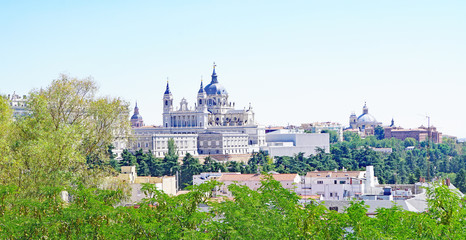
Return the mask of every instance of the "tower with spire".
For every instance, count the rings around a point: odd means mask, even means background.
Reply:
[[[164,113],[167,112],[172,111],[173,109],[173,96],[171,92],[169,87],[169,83],[167,79],[167,82],[166,89],[163,96],[163,105]]]
[[[163,126],[166,127],[170,126],[171,124],[170,112],[174,111],[173,110],[173,96],[170,89],[168,79],[167,80],[166,89],[163,96]]]
[[[141,115],[139,113],[139,109],[136,100],[136,102],[133,115],[131,118],[131,126],[134,127],[143,127],[144,125],[143,119]]]
[[[232,109],[231,105],[228,101],[228,93],[224,87],[218,82],[218,77],[216,73],[216,66],[214,62],[213,68],[212,79],[210,83],[204,89],[206,93],[207,97],[207,105],[208,111],[214,114],[225,114],[228,110]]]
[[[203,82],[201,78],[200,88],[198,92],[197,99],[196,107],[197,111],[202,112],[207,111],[207,107],[206,98],[207,96],[203,86]]]

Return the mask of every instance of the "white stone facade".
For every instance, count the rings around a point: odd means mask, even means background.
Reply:
[[[152,151],[156,157],[163,157],[168,151],[168,140],[173,139],[177,149],[179,155],[182,156],[188,153],[192,155],[198,155],[197,146],[197,142],[198,134],[156,134],[152,136]]]
[[[162,148],[164,145],[158,145],[156,139],[187,136],[183,141],[188,141],[187,145],[177,145],[179,153],[183,155],[188,152],[193,155],[204,154],[234,154],[241,154],[257,152],[261,146],[266,146],[265,133],[265,127],[256,124],[254,118],[254,112],[251,106],[240,110],[235,109],[235,103],[229,101],[229,95],[223,86],[218,83],[215,65],[212,76],[212,80],[204,89],[202,81],[197,96],[197,100],[193,107],[189,107],[187,100],[183,98],[178,107],[174,106],[173,96],[168,83],[162,99],[163,109],[163,125],[160,127],[151,126],[137,127],[133,128],[135,135],[134,143],[132,145],[133,150],[143,149],[145,151],[152,150],[157,157],[163,157],[167,150]],[[204,140],[213,136],[216,140]],[[194,138],[196,142],[193,146],[191,143]],[[202,142],[197,142],[199,138],[203,139]],[[209,149],[208,141],[212,141]],[[220,144],[216,144],[218,140]]]
[[[14,92],[12,95],[8,94],[7,98],[9,106],[13,111],[13,116],[16,118],[20,116],[24,116],[30,113],[29,112],[27,109],[27,99],[26,95],[21,96],[17,94]]]

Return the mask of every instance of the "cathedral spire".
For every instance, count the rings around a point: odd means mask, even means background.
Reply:
[[[212,80],[211,84],[212,83],[218,83],[216,71],[215,72],[216,65],[214,61],[213,67]]]
[[[198,92],[199,93],[204,93],[204,90],[202,77],[201,76],[201,81],[200,88]]]
[[[168,79],[167,80],[166,90],[164,94],[171,94],[171,91],[170,91]]]

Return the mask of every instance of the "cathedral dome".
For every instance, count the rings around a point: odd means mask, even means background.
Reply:
[[[136,102],[133,115],[132,114],[131,120],[142,120],[142,116],[139,113],[139,109],[137,105],[137,102]]]
[[[228,94],[226,90],[221,84],[217,82],[217,83],[212,82],[206,86],[205,89],[204,89],[207,95],[220,95],[218,94],[224,95]]]
[[[138,119],[136,120],[142,119],[142,116],[139,114],[135,114],[130,118],[133,119]]]
[[[214,66],[212,76],[212,80],[204,89],[207,95],[226,95],[228,94],[225,88],[219,83],[217,79],[217,75],[215,69],[215,63]]]

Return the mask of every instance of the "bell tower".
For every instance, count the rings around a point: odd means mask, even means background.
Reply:
[[[203,86],[203,82],[201,78],[201,80],[200,89],[199,89],[197,97],[197,102],[196,104],[197,108],[196,110],[200,112],[204,111],[204,109],[207,109],[207,103],[206,98],[207,96]]]
[[[167,112],[173,111],[173,98],[172,94],[170,90],[168,80],[167,82],[166,89],[164,93],[163,99],[164,113]]]
[[[171,122],[171,113],[173,110],[173,97],[169,87],[168,79],[167,81],[166,89],[163,96],[163,127],[171,127],[172,123]]]

